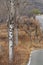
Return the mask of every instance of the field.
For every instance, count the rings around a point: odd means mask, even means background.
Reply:
[[[32,50],[38,49],[42,49],[43,47],[43,39],[41,42],[37,41],[37,43],[33,41],[34,39],[31,41],[29,36],[28,35],[24,30],[24,28],[22,31],[22,28],[19,28],[18,31],[19,32],[18,35],[18,45],[15,45],[14,43],[14,63],[13,61],[14,65],[26,65],[29,60],[29,57]],[[0,24],[0,65],[8,65],[9,61],[8,56],[9,58],[8,53],[8,44],[9,46],[8,41],[8,28],[7,23],[3,23],[5,24]],[[26,27],[25,26],[25,28],[26,28]],[[32,38],[33,38],[33,37],[32,36]]]

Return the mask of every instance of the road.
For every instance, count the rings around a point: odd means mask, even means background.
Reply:
[[[31,53],[29,61],[27,65],[43,65],[43,50],[36,50]]]

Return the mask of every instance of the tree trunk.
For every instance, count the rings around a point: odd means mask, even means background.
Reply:
[[[16,19],[16,24],[15,31],[16,32],[15,37],[15,44],[18,45],[18,32],[17,23],[18,21]],[[18,17],[19,19],[19,4],[18,0],[16,0],[16,18]]]
[[[9,27],[8,31],[9,37],[9,63],[12,65],[13,61],[14,53],[14,21],[15,23],[14,18],[15,14],[14,10],[15,12],[14,7],[14,0],[10,0],[10,10],[9,23]]]

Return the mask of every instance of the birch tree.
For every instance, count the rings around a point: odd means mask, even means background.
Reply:
[[[17,29],[17,21],[16,21],[16,15],[18,15],[19,12],[16,11],[19,10],[16,8],[17,7],[17,3],[19,2],[17,0],[10,0],[10,15],[9,15],[9,23],[8,24],[9,24],[8,34],[9,34],[9,60],[11,64],[13,62],[13,57],[14,57],[14,39],[15,39],[15,43],[18,44],[18,29]],[[14,35],[14,28],[16,33],[16,35]],[[17,13],[17,14],[16,14]]]
[[[15,17],[15,12],[16,14],[15,9],[15,1],[14,0],[10,0],[10,9],[9,22],[8,24],[9,26],[8,32],[9,36],[9,62],[12,63],[13,62],[14,52],[14,29]]]

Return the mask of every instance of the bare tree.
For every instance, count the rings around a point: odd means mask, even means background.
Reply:
[[[16,32],[15,35],[15,44],[18,45],[18,27],[16,26],[18,26],[17,22],[18,24],[17,18],[19,18],[19,2],[20,1],[16,0],[16,21],[15,32]]]
[[[9,61],[12,65],[14,54],[14,25],[16,18],[15,20],[16,15],[15,12],[16,14],[15,8],[15,4],[16,4],[14,0],[10,0],[10,10],[9,21],[8,25],[9,25],[8,29],[9,39]]]
[[[8,22],[9,28],[8,26],[9,30],[8,28],[9,40],[9,60],[11,64],[13,62],[14,52],[14,43],[18,44],[18,32],[17,25],[16,16],[20,15],[18,14],[19,12],[19,8],[17,7],[18,5],[18,1],[17,0],[13,1],[15,0],[10,0],[10,11],[9,20],[9,24]],[[16,33],[14,36],[14,29]],[[15,38],[15,43],[14,41]],[[16,15],[16,13],[17,13],[17,14]]]

